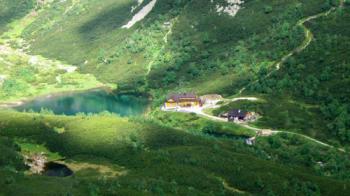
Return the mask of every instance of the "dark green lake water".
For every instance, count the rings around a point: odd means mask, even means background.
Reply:
[[[106,111],[117,114],[121,116],[134,116],[143,114],[147,110],[149,102],[147,96],[139,96],[127,94],[117,94],[109,93],[103,90],[95,90],[82,93],[66,94],[65,95],[48,98],[39,98],[33,101],[27,103],[14,109],[21,111],[27,111],[32,110],[36,112],[40,112],[43,108],[51,110],[56,114],[75,115],[78,113],[94,113],[92,114],[99,113]]]

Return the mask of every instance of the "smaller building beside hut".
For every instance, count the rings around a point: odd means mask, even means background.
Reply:
[[[203,104],[214,105],[215,105],[224,98],[220,95],[216,94],[207,94],[209,95],[204,95],[200,97],[201,100]]]
[[[257,119],[257,114],[254,112],[249,112],[239,109],[235,109],[233,110],[232,110],[227,113],[221,115],[221,117],[226,118],[227,118],[229,122],[242,122],[253,121]]]
[[[202,106],[202,102],[201,100],[196,94],[192,93],[182,93],[178,94],[174,94],[169,96],[166,101],[164,105],[164,108],[167,109],[173,109],[181,107],[183,108],[200,107]]]
[[[245,120],[246,117],[248,112],[238,109],[234,109],[236,110],[232,110],[229,112],[227,114],[228,121],[241,121]]]

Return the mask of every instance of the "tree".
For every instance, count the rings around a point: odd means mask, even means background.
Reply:
[[[195,64],[192,63],[190,66],[189,71],[188,72],[193,76],[191,77],[195,77],[199,75],[200,73],[200,71]]]
[[[340,138],[343,142],[344,141],[350,142],[350,124],[349,122],[350,116],[345,107],[343,107],[341,113],[336,117],[334,123],[333,121],[332,126],[335,130],[337,134]]]
[[[168,71],[162,81],[163,81],[164,85],[166,85],[166,86],[174,83],[175,82],[177,77],[175,72],[173,71]]]
[[[271,6],[267,5],[265,6],[264,7],[264,13],[266,14],[270,14],[273,10],[273,8]]]
[[[28,86],[24,83],[20,81],[13,79],[6,79],[3,84],[2,86],[2,90],[4,91],[7,96],[11,96],[14,95],[19,92],[25,91],[25,90],[27,87]]]
[[[213,134],[217,132],[221,129],[221,126],[219,124],[215,123],[209,123],[209,124],[202,128],[202,131],[207,134]]]

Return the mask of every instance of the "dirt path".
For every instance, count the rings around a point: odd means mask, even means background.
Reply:
[[[255,131],[257,135],[264,136],[264,137],[285,133],[283,134],[295,135],[299,136],[305,139],[316,143],[325,147],[334,148],[336,148],[336,147],[333,146],[311,137],[303,134],[286,131],[274,130],[268,129],[264,129],[253,127],[247,124],[243,123],[235,123],[238,125],[250,130]],[[223,122],[227,122],[227,119],[225,119],[214,116],[207,114],[202,111],[198,112],[194,112],[201,116],[205,117],[214,121]],[[339,151],[345,152],[345,149],[341,148],[337,148]]]
[[[283,134],[281,133],[292,135],[296,135],[305,139],[326,147],[332,148],[336,148],[337,147],[333,146],[311,137],[303,134],[293,132],[276,130],[266,129],[256,128],[244,123],[235,123],[238,125],[250,130],[255,131],[257,135],[263,136],[265,137],[274,135],[279,134]],[[205,117],[214,121],[223,122],[227,122],[227,119],[222,118],[214,116],[207,114],[202,111],[198,112],[193,112],[201,116]],[[345,152],[345,149],[341,148],[337,148],[339,151]]]
[[[316,139],[309,136],[303,134],[286,131],[278,130],[264,129],[251,126],[249,124],[243,123],[235,123],[238,125],[247,129],[254,131],[256,134],[256,136],[261,136],[266,137],[284,133],[284,134],[295,135],[299,136],[305,139],[313,142],[325,147],[338,149],[340,151],[345,152],[345,149],[341,148],[336,148],[336,147]],[[219,106],[215,105],[208,105],[200,108],[183,108],[175,110],[171,110],[161,109],[164,111],[180,112],[185,113],[194,113],[200,116],[204,117],[213,121],[222,122],[228,122],[226,118],[222,118],[212,115],[205,113],[204,110],[209,109],[217,108]],[[230,99],[230,103],[231,102],[241,101],[242,100],[257,101],[260,99],[256,97],[238,97],[236,98]]]
[[[224,179],[220,177],[217,178],[221,181],[222,181],[222,184],[225,189],[235,194],[242,195],[247,195],[248,193],[244,191],[238,189],[229,185],[229,183]]]
[[[313,34],[310,29],[305,26],[305,23],[316,19],[324,16],[328,16],[331,13],[337,9],[337,7],[333,7],[325,12],[321,13],[302,19],[297,22],[297,25],[304,29],[305,38],[302,44],[289,53],[282,57],[280,61],[275,64],[275,69],[266,75],[264,78],[265,79],[272,75],[276,71],[280,70],[281,66],[292,56],[305,50],[311,43],[314,38]],[[269,136],[277,134],[282,133],[297,135],[304,138],[308,140],[316,143],[325,147],[334,148],[336,147],[305,135],[298,133],[291,132],[285,131],[273,130],[256,128],[251,126],[247,124],[238,123],[236,124],[256,132],[265,136]],[[207,106],[206,108],[193,110],[179,110],[179,112],[195,113],[199,115],[215,121],[223,122],[227,122],[227,120],[222,118],[217,117],[206,113],[202,110],[206,109],[210,109]],[[229,101],[231,102],[243,100],[257,101],[259,99],[255,97],[238,97]],[[260,80],[259,78],[241,89],[238,94],[239,96],[249,86],[259,82]],[[342,0],[339,6],[341,8],[344,4],[344,0]],[[345,152],[345,150],[341,148],[337,148],[339,151]]]
[[[68,7],[63,14],[64,15],[65,15],[75,7],[75,4],[76,6],[79,2],[80,4],[80,0],[72,0],[72,2],[71,6]]]
[[[158,58],[161,53],[161,51],[163,51],[165,49],[166,45],[168,42],[169,35],[173,34],[172,33],[173,28],[174,24],[177,20],[178,17],[177,17],[173,19],[169,27],[169,30],[168,31],[163,38],[165,44],[163,44],[163,45],[154,56],[153,58],[154,59],[150,61],[147,67],[146,78],[150,73],[151,71],[153,66],[156,59],[158,59]],[[147,82],[147,79],[146,80]]]
[[[241,95],[247,88],[248,87],[257,83],[262,79],[265,79],[269,77],[274,73],[280,70],[281,67],[288,59],[296,54],[301,52],[307,48],[311,43],[314,38],[314,36],[310,29],[308,29],[305,25],[305,23],[318,18],[325,16],[327,16],[338,8],[338,7],[332,7],[332,8],[325,12],[324,12],[311,16],[302,19],[297,22],[297,26],[300,26],[304,31],[305,38],[301,45],[296,48],[295,49],[284,56],[275,64],[275,68],[264,77],[256,80],[250,83],[241,89],[239,90],[238,95]],[[342,0],[339,6],[339,8],[343,6],[344,0]]]
[[[297,25],[304,29],[305,38],[302,44],[289,53],[282,57],[280,61],[275,64],[275,69],[266,75],[263,79],[265,79],[271,76],[274,72],[279,71],[282,65],[292,56],[303,51],[304,50],[309,46],[314,38],[314,36],[310,29],[308,29],[305,25],[305,23],[316,19],[322,17],[327,16],[338,8],[342,8],[344,5],[344,0],[341,0],[339,6],[337,7],[333,7],[327,11],[302,19],[297,22]],[[281,133],[285,133],[299,136],[323,146],[333,148],[337,148],[333,146],[318,140],[302,134],[285,131],[269,130],[264,130],[260,129],[260,132],[261,131],[265,131],[265,134],[270,135]],[[257,79],[251,83],[241,89],[238,93],[238,95],[241,95],[245,89],[251,85],[258,83],[261,79]],[[259,129],[258,128],[252,127],[246,124],[242,125],[242,126],[248,129],[256,131],[259,131]],[[338,148],[339,151],[345,152],[345,150],[341,148]],[[214,120],[216,118],[210,118]]]

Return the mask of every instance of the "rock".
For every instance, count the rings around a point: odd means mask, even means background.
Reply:
[[[0,85],[2,85],[6,79],[8,77],[4,75],[0,75]]]
[[[216,12],[220,14],[224,13],[229,15],[233,17],[237,14],[240,9],[241,9],[242,5],[245,2],[242,0],[226,0],[227,6],[225,6],[218,4],[216,6]],[[211,2],[213,3],[214,1],[212,0]]]
[[[46,163],[47,163],[47,159],[43,152],[39,154],[35,154],[27,156],[24,156],[25,160],[25,164],[30,167],[30,171],[35,174],[42,174],[44,172]]]

